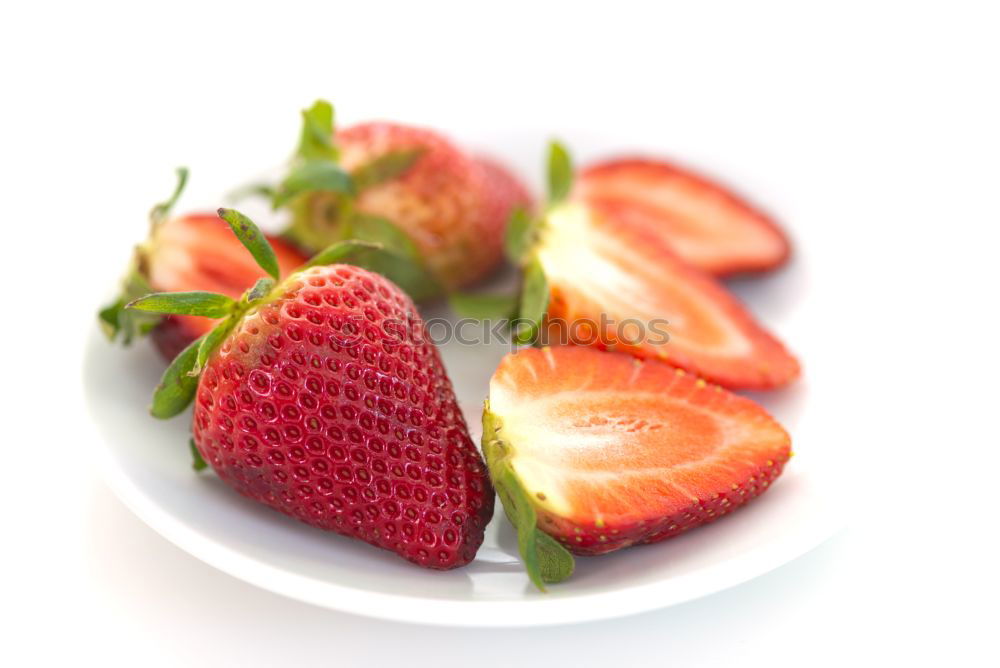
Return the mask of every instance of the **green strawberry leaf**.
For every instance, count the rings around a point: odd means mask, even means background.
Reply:
[[[505,230],[504,243],[505,257],[516,266],[521,266],[530,248],[533,244],[535,235],[538,225],[538,221],[534,219],[523,208],[516,208],[511,213]]]
[[[296,151],[296,156],[306,160],[320,159],[334,161],[339,160],[339,151],[334,142],[334,135],[335,115],[333,106],[325,100],[317,100],[310,108],[302,111],[303,123],[300,136],[299,144]]]
[[[196,447],[194,439],[189,439],[189,445],[192,457],[192,467],[195,472],[200,472],[206,469],[208,465],[207,464]]]
[[[280,185],[272,201],[274,208],[279,208],[298,196],[306,192],[323,191],[351,195],[356,191],[354,184],[350,176],[336,163],[329,160],[311,159],[294,166]]]
[[[263,233],[251,219],[243,214],[233,209],[219,208],[218,213],[219,217],[226,221],[239,240],[248,250],[262,269],[275,280],[280,280],[280,271],[277,259],[273,249]]]
[[[553,538],[538,528],[537,513],[534,504],[517,475],[510,461],[510,446],[498,437],[501,427],[499,418],[489,410],[489,404],[487,400],[483,416],[484,431],[482,444],[491,478],[508,518],[517,532],[519,552],[530,580],[541,591],[546,591],[545,584],[561,582],[572,575],[575,565],[573,556]]]
[[[383,248],[360,251],[350,259],[349,263],[383,275],[398,286],[416,302],[438,296],[444,292],[443,288],[440,284],[420,261]]]
[[[359,167],[351,172],[351,177],[358,191],[392,180],[404,174],[424,153],[424,149],[418,148],[389,152],[375,158],[366,164]]]
[[[480,320],[513,319],[517,313],[519,300],[517,295],[487,294],[471,294],[454,292],[448,295],[448,301],[452,311],[461,317],[472,318]]]
[[[187,346],[171,363],[165,371],[159,384],[154,392],[150,412],[155,417],[159,419],[166,419],[177,415],[184,411],[191,402],[197,389],[198,379],[189,375],[190,370],[194,367],[202,341],[206,337],[202,337]]]
[[[350,225],[347,231],[352,238],[377,244],[388,251],[415,261],[421,261],[419,249],[409,236],[397,226],[384,218],[362,214],[355,214],[351,219]]]
[[[522,345],[529,345],[536,341],[543,319],[548,307],[549,297],[549,289],[543,268],[537,258],[529,263],[525,269],[520,300],[519,315],[514,333],[515,342]]]
[[[207,362],[211,354],[215,349],[229,334],[235,326],[238,317],[231,317],[223,321],[200,339],[200,344],[198,348],[195,363],[188,372],[188,376],[195,377],[199,376]]]
[[[123,345],[129,345],[135,338],[143,336],[153,329],[163,318],[157,314],[125,309],[130,302],[151,292],[150,286],[139,270],[140,262],[140,251],[137,251],[131,267],[124,279],[119,297],[99,311],[98,315],[101,328],[109,340],[113,341],[121,335]]]
[[[253,287],[245,293],[242,300],[243,304],[249,304],[262,298],[269,294],[276,284],[274,280],[269,278],[259,278]]]
[[[316,254],[305,264],[303,268],[341,263],[355,264],[350,260],[366,251],[383,249],[380,244],[358,240],[346,240],[337,242]]]
[[[315,266],[345,263],[364,268],[383,275],[402,289],[416,301],[439,295],[444,290],[418,259],[395,251],[378,242],[359,239],[349,239],[337,242],[318,253],[305,264],[304,268]],[[382,235],[382,238],[391,239],[390,235]]]
[[[156,204],[151,210],[149,216],[154,226],[159,223],[168,216],[171,210],[180,197],[184,189],[189,175],[189,170],[185,167],[180,167],[176,169],[178,180],[175,189],[171,196],[166,201]]]
[[[278,195],[278,191],[277,187],[269,183],[259,182],[261,183],[251,183],[238,187],[227,195],[227,199],[231,201],[238,202],[250,197],[261,197],[272,202]]]
[[[573,168],[570,156],[564,145],[557,141],[551,141],[548,159],[548,195],[550,204],[558,203],[567,197],[572,187],[573,179]]]
[[[126,304],[125,308],[160,314],[204,316],[210,318],[221,318],[229,315],[237,303],[230,297],[220,294],[203,291],[192,291],[190,292],[156,293],[149,294]]]

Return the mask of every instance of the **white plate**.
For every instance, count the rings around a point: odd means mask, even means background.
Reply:
[[[532,626],[597,620],[669,606],[734,586],[788,562],[819,544],[840,526],[834,503],[830,457],[823,456],[822,415],[810,410],[807,380],[785,391],[757,396],[791,431],[796,453],[785,472],[766,494],[731,516],[660,544],[639,547],[600,557],[578,558],[575,576],[542,595],[530,585],[518,560],[515,535],[499,508],[474,563],[448,573],[424,570],[369,545],[307,526],[236,495],[211,474],[195,475],[190,468],[189,415],[162,423],[148,416],[146,406],[164,365],[147,341],[126,350],[108,345],[93,327],[86,351],[84,389],[94,424],[104,471],[113,491],[147,524],[184,550],[227,573],[268,590],[317,605],[378,618],[419,623],[464,626]],[[503,345],[472,347],[451,343],[441,349],[475,441],[481,435],[481,405],[490,375],[506,350]],[[736,289],[753,307],[761,307],[776,330],[808,337],[810,329],[795,317],[805,281],[800,249],[799,261],[777,275],[737,284]],[[425,311],[425,317],[446,317],[444,310]],[[807,346],[800,339],[791,346],[800,354]],[[504,156],[526,165],[527,156]],[[520,141],[521,145],[541,146],[537,141]]]

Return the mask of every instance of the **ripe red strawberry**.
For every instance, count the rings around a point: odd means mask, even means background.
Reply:
[[[305,176],[292,178],[291,191],[295,196],[279,196],[279,201],[289,201],[294,217],[287,234],[307,249],[318,249],[344,238],[351,237],[386,243],[386,222],[395,228],[391,245],[404,247],[402,255],[413,255],[421,262],[437,285],[430,286],[408,281],[400,284],[417,300],[469,285],[491,273],[501,261],[503,230],[513,208],[531,204],[525,189],[511,174],[493,162],[472,158],[437,132],[394,123],[372,122],[353,126],[335,133],[335,139],[322,146],[300,145],[299,172]],[[332,133],[332,109],[319,103],[305,113],[306,125],[314,133]],[[320,162],[326,162],[325,182],[316,177]],[[344,177],[331,184],[334,167],[341,169]],[[372,231],[372,218],[382,222]]]
[[[540,328],[546,342],[591,345],[664,361],[692,372],[732,389],[769,389],[788,384],[800,374],[798,362],[775,337],[758,324],[741,303],[713,278],[680,259],[662,233],[640,220],[615,215],[615,205],[598,200],[566,199],[572,188],[572,166],[566,150],[555,142],[549,156],[550,203],[542,220],[514,219],[507,238],[508,252],[525,266],[520,311],[519,342],[531,342]]]
[[[480,456],[470,438],[440,358],[411,299],[384,277],[356,266],[327,263],[352,252],[352,242],[341,243],[277,285],[264,278],[238,302],[204,292],[151,295],[132,303],[132,308],[176,314],[202,313],[225,318],[218,327],[176,359],[154,399],[153,414],[161,418],[180,413],[196,392],[193,426],[194,446],[222,480],[242,494],[311,525],[366,541],[428,568],[445,569],[464,565],[473,559],[493,510],[493,491]],[[236,212],[219,210],[262,266],[277,279],[277,261],[263,237],[250,221]]]
[[[682,259],[705,271],[716,275],[769,270],[782,264],[788,257],[790,249],[787,238],[772,219],[718,183],[667,162],[640,158],[623,158],[599,163],[582,170],[578,176],[574,195],[589,203],[598,205],[610,215],[643,226],[662,236]]]
[[[537,531],[544,532],[571,552],[584,555],[600,554],[642,543],[655,543],[721,517],[765,491],[779,475],[791,455],[789,434],[757,404],[660,362],[639,360],[582,347],[566,346],[540,349],[525,349],[505,357],[491,380],[484,425],[483,446],[490,472],[505,508],[517,528],[525,562],[535,584],[562,579],[572,570],[572,559]]]
[[[164,292],[203,290],[221,293],[237,299],[247,287],[266,275],[248,254],[226,224],[214,213],[196,213],[167,219],[169,206],[162,205],[155,209],[149,238],[136,248],[134,259],[125,279],[123,293],[117,302],[102,312],[102,320],[112,338],[121,333],[128,343],[135,334],[149,333],[160,352],[167,360],[171,360],[190,343],[213,328],[216,323],[211,319],[195,316],[146,316],[137,331],[133,316],[122,310],[125,303],[151,291]],[[269,237],[282,271],[288,273],[305,262],[306,258],[288,243]]]

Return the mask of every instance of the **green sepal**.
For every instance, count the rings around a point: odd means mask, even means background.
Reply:
[[[162,316],[152,313],[125,309],[130,302],[151,292],[150,286],[140,271],[139,250],[123,281],[119,297],[98,312],[98,320],[102,330],[109,340],[113,341],[120,336],[124,345],[129,345],[134,339],[145,335],[161,322]]]
[[[145,258],[147,242],[136,248],[132,260],[124,278],[118,298],[98,311],[98,320],[103,332],[112,342],[121,335],[123,345],[129,345],[136,338],[146,335],[162,321],[162,316],[153,313],[127,309],[128,304],[138,298],[148,294],[152,291],[146,276]],[[177,170],[177,182],[171,195],[168,199],[153,206],[149,214],[151,226],[150,238],[152,238],[158,226],[165,220],[183,192],[189,175],[188,169],[180,166]]]
[[[269,294],[276,284],[274,280],[270,278],[261,278],[256,281],[253,287],[244,294],[241,300],[242,304],[246,305],[261,299]]]
[[[230,192],[226,198],[230,201],[238,202],[253,196],[261,197],[269,201],[273,202],[274,198],[278,195],[278,191],[277,187],[269,183],[252,183],[241,186]]]
[[[303,267],[323,266],[340,263],[354,264],[350,260],[365,251],[382,250],[382,245],[375,243],[352,239],[334,243],[312,257]]]
[[[564,145],[557,141],[552,141],[549,148],[547,178],[548,182],[548,198],[550,204],[558,203],[567,197],[572,187],[573,179],[573,168],[571,159],[567,150]]]
[[[149,216],[152,224],[155,226],[167,217],[174,206],[180,197],[186,185],[189,174],[189,170],[185,167],[180,167],[176,169],[177,175],[177,183],[172,194],[166,201],[156,204],[151,210]]]
[[[189,441],[190,450],[192,457],[192,469],[196,472],[200,472],[206,469],[208,465],[205,461],[196,447],[194,439],[192,437]]]
[[[517,315],[519,300],[517,295],[489,294],[472,294],[453,292],[448,295],[448,302],[453,312],[462,317],[484,320],[506,319],[511,320]]]
[[[196,363],[199,349],[204,336],[190,344],[173,360],[164,373],[159,384],[154,392],[150,412],[152,416],[161,419],[171,418],[183,412],[191,402],[197,389],[198,379],[188,374]]]
[[[125,305],[125,309],[133,309],[146,312],[170,315],[184,315],[201,316],[211,318],[221,318],[230,314],[237,303],[228,296],[216,293],[204,291],[152,293],[134,300]]]
[[[339,150],[334,142],[335,111],[332,105],[324,100],[317,100],[311,107],[302,111],[303,122],[298,146],[296,152],[297,157],[307,160],[319,159],[334,161],[339,160]]]
[[[529,262],[524,271],[520,300],[519,312],[515,330],[513,334],[515,342],[522,345],[527,345],[535,342],[549,304],[549,288],[542,266],[536,258]]]
[[[392,180],[402,175],[414,165],[424,152],[421,148],[388,152],[357,168],[351,172],[351,178],[358,191]]]
[[[527,211],[521,208],[516,208],[511,212],[505,229],[504,244],[505,257],[516,266],[521,266],[534,243],[538,225],[538,220],[529,215]]]
[[[558,542],[538,528],[536,508],[512,466],[510,445],[501,438],[502,427],[501,420],[489,410],[488,400],[484,404],[483,423],[483,450],[492,482],[498,494],[507,517],[517,531],[519,552],[530,580],[541,591],[546,591],[545,583],[558,583],[570,577],[574,571],[575,563],[573,556]]]
[[[420,301],[441,295],[444,291],[442,286],[419,260],[396,253],[384,248],[362,250],[351,257],[349,263],[383,275],[397,285],[415,301]]]
[[[383,275],[402,289],[414,300],[418,301],[440,295],[444,290],[419,259],[392,249],[379,242],[354,238],[337,242],[318,253],[306,263],[305,267],[343,263],[354,265]],[[383,238],[393,243],[390,237],[382,235],[370,235],[377,238]]]
[[[251,219],[235,209],[219,208],[218,213],[219,217],[226,221],[239,240],[247,249],[261,268],[269,275],[276,280],[280,280],[280,271],[277,258],[273,249],[263,233]]]
[[[238,320],[243,315],[231,317],[223,321],[200,339],[200,345],[199,345],[194,366],[188,371],[188,375],[192,377],[196,377],[200,375],[212,353],[230,333]]]
[[[329,160],[315,159],[306,161],[294,166],[279,186],[272,200],[272,204],[275,209],[280,208],[295,198],[305,193],[320,191],[351,195],[357,191],[349,174],[336,163]]]
[[[383,218],[359,213],[355,213],[350,219],[350,223],[345,230],[350,238],[377,244],[389,252],[420,262],[421,256],[418,248],[411,238],[402,230],[390,221]]]

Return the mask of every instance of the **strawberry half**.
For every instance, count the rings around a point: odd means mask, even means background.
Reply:
[[[180,413],[194,398],[193,437],[197,466],[207,462],[226,484],[248,497],[313,526],[355,538],[394,552],[423,567],[448,570],[473,560],[493,511],[494,495],[482,459],[471,440],[442,362],[411,299],[387,279],[360,267],[339,263],[357,253],[377,251],[369,244],[346,241],[329,248],[279,284],[278,258],[252,221],[232,210],[219,211],[268,276],[237,300],[209,292],[155,293],[130,303],[130,310],[221,318],[217,327],[186,349],[167,370],[153,400],[152,414],[163,419]]]
[[[169,211],[183,188],[187,172],[182,170],[178,190],[170,202],[153,208],[150,236],[136,248],[132,264],[125,278],[122,294],[116,302],[101,312],[101,321],[112,340],[120,335],[127,344],[134,336],[149,333],[163,357],[170,361],[189,344],[216,326],[212,319],[194,316],[160,316],[130,313],[122,309],[127,302],[151,291],[163,292],[207,290],[238,298],[247,287],[266,275],[231,232],[228,225],[214,213],[192,214],[168,219]],[[277,239],[269,237],[282,272],[288,273],[305,262],[306,258],[290,245]]]
[[[385,269],[415,299],[427,298],[474,283],[494,270],[501,261],[504,227],[513,208],[530,204],[526,190],[508,171],[491,161],[472,158],[437,132],[385,121],[364,123],[334,132],[332,107],[321,102],[305,112],[306,134],[291,172],[277,195],[276,202],[289,204],[294,218],[286,234],[306,249],[317,250],[346,237],[381,242],[402,257],[418,261],[430,274],[421,280],[401,279]],[[329,138],[317,146],[315,135]]]
[[[521,350],[505,357],[492,378],[484,418],[483,447],[490,473],[507,513],[518,530],[520,549],[530,576],[538,586],[565,578],[572,572],[572,558],[559,547],[581,555],[601,554],[637,544],[657,542],[720,518],[765,491],[780,474],[791,453],[788,433],[757,404],[667,365],[579,347],[567,346]]]
[[[741,272],[758,272],[775,268],[787,260],[790,250],[788,239],[771,218],[718,183],[667,162],[640,158],[624,158],[599,163],[582,170],[577,179],[574,196],[600,208],[610,215],[629,223],[646,227],[652,233],[660,235],[683,260],[709,273],[721,276]]]
[[[730,388],[767,389],[783,386],[798,376],[799,364],[720,283],[679,259],[664,239],[649,228],[608,214],[599,206],[572,202],[550,209],[534,252],[550,289],[547,314],[549,340],[596,345],[647,358],[657,358]]]
[[[778,340],[757,323],[749,311],[716,280],[679,258],[664,235],[643,221],[616,215],[616,205],[569,197],[573,171],[567,152],[559,144],[553,144],[549,160],[550,202],[542,219],[513,218],[507,241],[508,252],[525,267],[516,337],[520,343],[536,342],[541,329],[541,343],[571,343],[621,351],[638,357],[659,359],[732,389],[768,389],[783,386],[799,376],[799,364]]]

